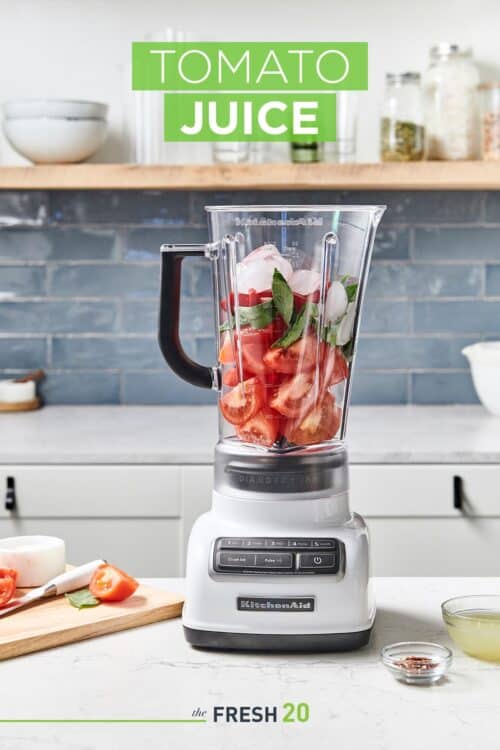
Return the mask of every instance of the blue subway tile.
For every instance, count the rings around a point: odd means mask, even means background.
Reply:
[[[0,228],[6,226],[31,225],[40,226],[46,222],[48,213],[48,194],[40,191],[12,191],[0,190]]]
[[[408,402],[408,375],[400,373],[365,373],[355,370],[353,378],[352,403],[356,405],[395,404],[403,404]]]
[[[106,264],[95,265],[89,264],[81,265],[61,265],[54,268],[51,280],[51,294],[62,297],[94,297],[131,298],[150,297],[157,298],[159,293],[159,266],[146,265]]]
[[[500,260],[500,230],[491,228],[477,227],[450,228],[424,228],[416,229],[413,256],[416,260],[470,260],[476,262],[483,260]]]
[[[500,265],[488,265],[486,268],[486,294],[492,296],[500,296]]]
[[[155,226],[181,225],[187,223],[189,214],[189,194],[183,192],[161,191],[135,191],[123,190],[113,191],[103,190],[101,191],[53,191],[50,196],[50,220],[56,223],[89,224],[145,224]]]
[[[156,369],[161,367],[164,362],[156,338],[140,336],[127,337],[119,336],[81,336],[61,337],[55,336],[52,343],[52,366],[57,369],[122,369]]]
[[[114,230],[77,228],[38,229],[0,229],[0,260],[25,261],[39,261],[112,260],[114,256],[116,237]]]
[[[166,367],[162,371],[151,373],[144,372],[140,373],[132,372],[123,374],[124,390],[124,403],[133,404],[182,404],[191,405],[212,404],[216,403],[216,395],[214,391],[193,386],[178,377]]]
[[[461,352],[464,347],[473,343],[477,339],[461,337],[446,338],[440,337],[393,336],[389,337],[361,337],[358,344],[356,360],[356,369],[362,370],[393,369],[467,369],[467,363]]]
[[[78,404],[82,405],[101,404],[117,404],[120,400],[120,388],[119,377],[118,373],[100,372],[84,372],[80,373],[72,372],[66,372],[48,371],[45,379],[40,385],[40,392],[45,404]]]
[[[376,300],[368,298],[364,306],[361,323],[361,331],[364,333],[403,333],[409,331],[410,327],[410,304],[405,301],[401,302],[380,300]]]
[[[122,328],[124,332],[133,333],[147,333],[151,334],[157,331],[158,325],[158,301],[140,300],[142,301],[125,301],[123,305],[122,324]]]
[[[477,399],[470,374],[465,373],[412,373],[412,383],[413,403],[418,404],[428,404],[432,405],[445,404],[470,404],[477,403]]]
[[[500,302],[496,301],[474,300],[465,300],[461,301],[423,301],[414,303],[414,331],[422,333],[446,332],[467,334],[475,333],[479,336],[483,334],[500,334]]]
[[[4,294],[24,297],[33,296],[42,296],[46,294],[46,268],[41,266],[12,266],[0,265],[0,299]]]
[[[376,234],[373,255],[373,259],[402,260],[408,259],[409,255],[409,229],[402,227],[385,227],[383,222]]]
[[[456,265],[449,264],[373,263],[368,279],[367,294],[371,297],[383,297],[387,298],[406,297],[412,298],[425,297],[468,297],[480,295],[483,289],[484,269],[481,265],[460,264]]]
[[[495,223],[500,221],[500,193],[497,191],[490,191],[485,194],[485,211],[486,221],[496,222]]]
[[[74,301],[30,302],[20,302],[0,302],[0,332],[25,333],[70,333],[77,332],[92,333],[111,332],[117,329],[117,313],[115,304],[110,302],[78,302]]]
[[[161,244],[202,244],[208,241],[208,232],[206,228],[181,227],[149,228],[130,229],[125,236],[123,247],[123,258],[130,262],[159,260]]]
[[[47,362],[47,343],[45,338],[15,338],[11,337],[3,338],[0,337],[0,368],[6,370],[10,369],[15,370],[35,369],[46,366]]]

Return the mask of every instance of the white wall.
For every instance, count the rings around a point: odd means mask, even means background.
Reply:
[[[428,48],[433,42],[443,40],[472,45],[481,67],[483,78],[500,77],[500,0],[417,0],[267,0],[183,0],[179,2],[155,0],[0,0],[0,100],[15,97],[54,96],[103,100],[111,105],[111,136],[95,160],[116,161],[125,158],[123,136],[128,97],[127,67],[130,59],[130,41],[143,39],[145,34],[169,27],[191,31],[204,40],[368,41],[370,57],[370,90],[363,95],[359,130],[358,161],[374,161],[378,153],[378,118],[385,71],[423,70],[427,63]],[[20,162],[3,140],[0,144],[0,160],[4,163]]]

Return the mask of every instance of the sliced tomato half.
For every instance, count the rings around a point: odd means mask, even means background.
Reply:
[[[267,446],[270,447],[275,443],[279,436],[281,423],[281,416],[274,411],[268,408],[264,408],[242,425],[237,427],[237,434],[241,441]]]
[[[313,373],[298,373],[295,376],[284,382],[279,386],[270,401],[270,406],[284,416],[294,418],[304,414],[311,409],[315,398],[315,393]]]
[[[284,434],[288,442],[298,445],[307,445],[319,443],[333,438],[339,429],[341,421],[342,411],[335,403],[335,400],[331,394],[327,392],[320,403],[315,406],[307,415],[296,420],[289,420],[284,427]]]
[[[298,372],[307,372],[313,369],[316,363],[317,343],[317,339],[312,335],[306,335],[288,347],[284,347],[270,348],[265,354],[263,359],[266,366],[276,372],[288,374],[294,374]]]
[[[11,600],[15,593],[17,577],[17,570],[6,568],[0,568],[0,607],[4,606]]]
[[[97,598],[103,601],[117,602],[122,601],[130,597],[136,590],[139,584],[135,579],[116,567],[108,564],[103,564],[96,569],[89,584],[90,592]]]
[[[262,383],[258,378],[254,377],[240,383],[223,396],[220,402],[220,408],[225,419],[232,424],[237,425],[242,425],[263,408],[265,401],[265,389]]]

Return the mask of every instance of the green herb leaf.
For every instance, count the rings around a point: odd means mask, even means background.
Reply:
[[[259,329],[264,328],[271,323],[274,317],[274,309],[273,303],[271,300],[249,307],[238,307],[240,326],[249,325],[255,329]],[[230,319],[224,323],[219,328],[220,332],[230,331],[234,329],[236,324],[236,316],[232,315]]]
[[[219,330],[221,333],[224,332],[232,330],[234,327],[234,321],[232,317],[231,319],[227,321],[219,326]]]
[[[303,334],[307,324],[317,315],[317,306],[315,305],[306,303],[301,309],[294,321],[285,334],[279,339],[273,343],[271,348],[288,347],[300,339]]]
[[[84,588],[70,593],[66,593],[65,597],[73,607],[79,609],[97,606],[101,602],[93,596],[88,588]]]
[[[354,301],[355,298],[357,293],[358,287],[358,283],[353,283],[345,286],[345,290],[347,295],[348,301],[350,302]]]
[[[288,326],[291,321],[294,308],[293,293],[286,280],[276,267],[273,274],[272,286],[273,302],[276,309]]]
[[[342,347],[342,351],[345,358],[349,363],[352,360],[354,351],[354,341],[352,338],[349,342]]]

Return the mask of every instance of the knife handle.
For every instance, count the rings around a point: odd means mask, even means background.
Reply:
[[[105,560],[99,559],[80,566],[79,566],[56,577],[49,581],[45,588],[48,594],[58,595],[85,587],[89,584],[93,574],[99,566],[105,564]]]

